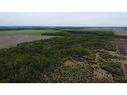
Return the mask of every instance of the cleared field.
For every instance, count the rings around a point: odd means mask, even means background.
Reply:
[[[52,30],[9,30],[7,31],[0,31],[0,48],[6,48],[15,46],[20,43],[27,42],[28,42],[44,39],[48,39],[54,37],[52,36],[41,36],[41,33],[48,33],[52,32],[50,33],[56,32],[58,31]]]
[[[6,48],[15,46],[20,43],[27,42],[29,42],[37,40],[42,40],[51,38],[54,36],[48,36],[34,35],[15,35],[13,36],[6,36],[0,37],[0,48]]]
[[[117,36],[127,36],[127,30],[121,29],[116,29],[118,30],[114,30],[114,34]]]

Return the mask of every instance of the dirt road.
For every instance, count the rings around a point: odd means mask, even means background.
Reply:
[[[115,31],[114,32],[114,33],[116,37],[116,41],[117,49],[120,55],[124,56],[126,59],[127,55],[127,30],[117,30]],[[124,63],[122,63],[123,73],[124,71],[125,78],[127,78],[127,61],[124,61]]]

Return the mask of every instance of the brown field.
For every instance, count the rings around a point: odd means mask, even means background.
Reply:
[[[114,29],[114,34],[117,36],[127,36],[127,30],[120,29],[116,29],[115,31]]]
[[[41,36],[41,33],[46,32],[58,32],[54,30],[10,30],[8,31],[0,31],[0,48],[6,48],[15,46],[20,43],[27,42],[29,42],[44,39],[48,39],[54,37],[52,36]]]
[[[17,44],[25,42],[29,42],[37,40],[46,39],[52,38],[54,36],[48,36],[34,35],[16,35],[12,36],[0,36],[0,48],[4,48],[16,46]]]

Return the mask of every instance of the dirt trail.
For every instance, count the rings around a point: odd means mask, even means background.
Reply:
[[[116,39],[117,50],[119,54],[125,57],[126,58],[127,54],[127,30],[125,31],[126,30],[122,31],[124,30],[118,30],[120,31],[117,30],[115,31],[114,32],[114,33],[116,37],[115,39]],[[127,77],[127,62],[125,61],[123,63],[122,61],[122,66],[125,77],[126,79]],[[124,59],[126,60],[127,60],[127,59]]]

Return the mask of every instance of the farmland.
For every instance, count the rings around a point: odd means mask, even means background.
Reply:
[[[0,31],[0,37],[13,36],[17,36],[19,39],[19,36],[23,37],[26,35],[31,35],[45,37],[50,37],[52,38],[44,39],[37,39],[22,43],[18,43],[17,46],[13,47],[5,48],[0,49],[0,82],[9,83],[98,83],[103,82],[107,83],[116,82],[126,82],[121,65],[121,61],[117,61],[117,59],[122,59],[122,58],[117,52],[114,33],[110,30],[92,30],[76,28],[77,29],[69,28],[53,28],[55,29],[39,30],[19,30],[21,32],[16,32],[17,30],[4,30],[5,32]]]
[[[45,39],[52,38],[53,36],[52,37],[50,36],[51,37],[47,36],[41,36],[41,33],[46,32],[46,33],[53,32],[51,33],[56,32],[58,31],[55,30],[1,30],[0,33],[0,48],[4,48],[13,47],[20,43],[25,42],[32,42],[30,41]]]

